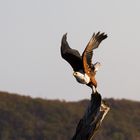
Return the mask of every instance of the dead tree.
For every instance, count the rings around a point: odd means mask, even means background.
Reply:
[[[76,131],[72,139],[73,140],[93,140],[94,138],[95,133],[96,133],[100,126],[104,118],[108,112],[110,108],[102,101],[102,98],[100,94],[98,93],[93,93],[95,94],[91,94],[91,99],[84,115],[80,121],[79,122],[77,126]]]

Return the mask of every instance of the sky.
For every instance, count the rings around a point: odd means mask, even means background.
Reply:
[[[85,85],[79,84],[72,75],[73,71],[69,64],[61,58],[60,51],[61,39],[64,33],[68,33],[67,37],[70,47],[76,49],[81,53],[81,55],[93,33],[98,31],[105,32],[109,37],[101,43],[99,48],[94,51],[93,63],[99,61],[102,65],[96,76],[98,83],[98,90],[104,98],[112,98],[119,99],[123,98],[140,101],[140,52],[140,40],[139,42],[140,34],[140,0],[105,0],[107,1],[99,0],[31,0],[1,0],[0,3],[0,90],[34,97],[39,97],[47,99],[57,99],[71,101],[75,101],[90,98],[91,89]]]

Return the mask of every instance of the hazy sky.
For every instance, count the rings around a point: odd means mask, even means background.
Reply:
[[[72,75],[73,71],[69,64],[61,58],[60,51],[60,46],[62,35],[67,32],[68,34],[68,41],[71,47],[77,49],[82,53],[93,32],[97,32],[100,31],[108,34],[108,38],[101,43],[100,47],[94,53],[93,63],[97,61],[101,62],[102,66],[97,74],[98,88],[103,97],[124,98],[136,100],[140,100],[140,38],[140,0],[68,0],[2,0],[0,2],[0,90],[15,93],[27,95],[34,97],[40,97],[52,99],[78,100],[90,97],[91,89],[76,82],[76,81]]]

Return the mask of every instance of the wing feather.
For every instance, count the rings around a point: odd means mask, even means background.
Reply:
[[[102,41],[103,40],[108,37],[107,36],[107,35],[103,33],[98,32],[96,35],[95,32],[92,36],[92,37],[86,47],[82,55],[83,64],[84,70],[86,73],[90,73],[92,68],[92,63],[91,60],[92,62],[93,50],[99,47],[99,45]]]
[[[67,33],[63,35],[61,43],[61,55],[63,59],[64,59],[70,64],[74,71],[80,71],[78,70],[83,69],[82,57],[78,51],[74,49],[71,49],[67,41]]]

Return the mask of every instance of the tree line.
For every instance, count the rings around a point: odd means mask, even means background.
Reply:
[[[87,107],[89,100],[84,100],[76,102],[70,102],[55,100],[50,100],[38,98],[33,98],[26,96],[22,96],[15,94],[10,94],[6,92],[0,92],[0,139],[3,140],[52,140],[52,138],[55,140],[70,140],[74,134],[76,126]],[[140,102],[132,101],[124,99],[120,100],[110,99],[104,99],[108,102],[111,109],[101,127],[98,133],[97,132],[96,140],[139,140],[140,136]]]

